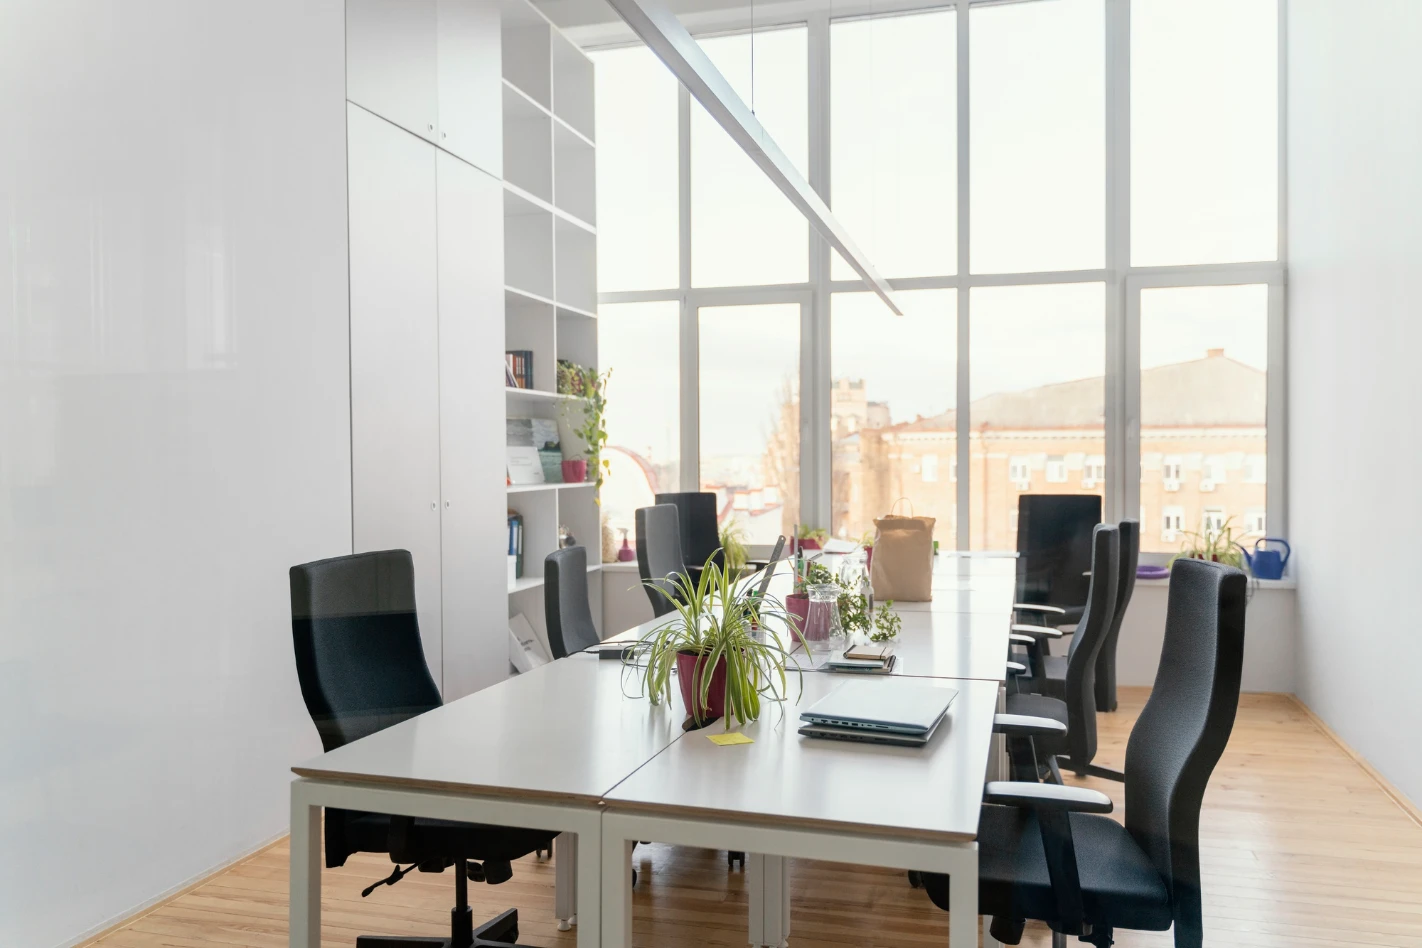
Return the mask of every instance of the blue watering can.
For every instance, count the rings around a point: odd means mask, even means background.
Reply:
[[[1256,541],[1252,554],[1240,546],[1250,570],[1254,577],[1261,579],[1277,580],[1282,579],[1285,567],[1291,554],[1291,546],[1281,538],[1264,537]],[[1265,548],[1261,549],[1261,544],[1274,543],[1281,544],[1285,551],[1281,554],[1278,550]]]

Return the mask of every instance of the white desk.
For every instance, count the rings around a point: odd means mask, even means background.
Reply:
[[[560,846],[559,877],[575,865],[580,948],[599,944],[601,801],[613,787],[681,736],[682,709],[623,696],[620,663],[576,657],[553,663],[374,734],[293,768],[292,800],[290,944],[293,948],[316,948],[320,943],[321,807],[327,807],[551,830],[573,835],[577,844]]]
[[[906,748],[817,740],[798,736],[798,706],[771,710],[743,730],[755,744],[721,747],[710,742],[703,731],[686,735],[609,792],[603,823],[603,948],[630,946],[630,892],[626,869],[633,840],[646,839],[702,847],[740,849],[766,854],[942,872],[952,875],[950,943],[955,948],[977,945],[977,829],[983,777],[988,761],[998,686],[990,681],[934,681],[959,692],[946,719],[925,748]],[[812,703],[842,682],[828,676],[806,676],[802,707]],[[779,928],[781,937],[788,934],[788,918],[763,919],[762,929]],[[766,899],[765,911],[784,915],[788,899]],[[752,918],[752,942],[769,943]],[[881,687],[895,687],[893,678],[866,679]]]

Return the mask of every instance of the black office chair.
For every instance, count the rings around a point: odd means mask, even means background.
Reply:
[[[675,594],[675,583],[669,577],[688,574],[682,550],[678,508],[671,504],[660,504],[654,506],[639,508],[635,511],[635,522],[637,553],[639,572],[655,616],[660,617],[674,610],[673,602],[658,590],[663,590],[669,595]],[[647,586],[648,581],[658,588]]]
[[[979,829],[979,912],[993,917],[991,933],[1005,944],[1020,944],[1026,918],[1044,921],[1054,930],[1053,945],[1065,945],[1066,935],[1076,935],[1099,948],[1112,945],[1114,928],[1163,931],[1173,926],[1176,948],[1201,948],[1203,941],[1199,840],[1200,809],[1206,785],[1228,741],[1238,705],[1244,644],[1247,580],[1241,571],[1212,562],[1180,559],[1172,569],[1164,643],[1153,691],[1129,738],[1126,759],[1124,826],[1101,814],[1112,811],[1111,799],[1091,789],[1005,782],[987,784]],[[925,888],[936,905],[948,910],[950,878],[925,872]]]
[[[332,558],[292,567],[289,574],[295,658],[302,696],[327,752],[442,705],[442,700],[425,660],[416,616],[412,557],[406,550],[392,550]],[[512,945],[518,938],[517,909],[510,909],[475,929],[467,896],[468,880],[498,884],[512,877],[510,861],[551,846],[552,832],[327,808],[324,821],[326,867],[341,867],[352,853],[386,853],[396,865],[391,875],[363,891],[363,897],[382,884],[392,885],[418,867],[421,872],[439,872],[454,865],[456,899],[449,938],[359,936],[357,948],[493,948]]]
[[[716,494],[712,492],[655,493],[655,504],[660,505],[669,504],[677,507],[683,561],[693,582],[697,581],[708,558],[715,557],[714,562],[724,567],[724,556],[720,539]]]
[[[544,580],[545,618],[549,645],[554,659],[561,659],[595,645],[600,641],[592,615],[588,590],[586,549],[580,546],[558,549],[546,557],[544,563]]]
[[[1101,498],[1094,495],[1023,494],[1018,499],[1017,548],[1018,552],[1015,603],[1023,621],[1038,622],[1049,616],[1053,625],[1078,621],[1086,599],[1092,527],[1101,522]]]
[[[1055,783],[1062,783],[1056,758],[1063,757],[1076,774],[1120,779],[1120,772],[1092,764],[1097,743],[1095,692],[1095,669],[1100,650],[1112,626],[1120,572],[1120,532],[1117,526],[1101,524],[1093,528],[1090,583],[1084,611],[1071,645],[1061,698],[1020,692],[1007,695],[1005,709],[1008,714],[1052,719],[1066,725],[1067,731],[1063,737],[1038,737],[1035,743],[1036,756],[1045,759]],[[1032,665],[1040,673],[1046,641],[1060,637],[1061,631],[1048,626],[1012,625],[1012,632],[1033,636]],[[1015,776],[1021,776],[1024,757],[1032,752],[1018,740],[1008,740]]]
[[[1121,553],[1120,557],[1116,599],[1111,621],[1101,645],[1095,667],[1095,703],[1098,711],[1115,711],[1117,703],[1116,649],[1122,622],[1133,593],[1139,556],[1139,521],[1124,520],[1119,523]],[[1041,669],[1044,674],[1042,678],[1018,677],[1017,683],[1020,690],[1064,699],[1070,657],[1078,649],[1082,636],[1074,634],[1067,656],[1049,655],[1044,646],[1041,655]]]

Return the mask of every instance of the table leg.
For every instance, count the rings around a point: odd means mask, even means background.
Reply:
[[[950,890],[949,894],[950,948],[973,948],[977,947],[979,930],[977,852],[970,852],[962,859],[963,867],[950,874]]]
[[[616,833],[608,834],[605,821],[603,838],[601,842],[602,948],[630,948],[632,923],[630,877],[633,840],[616,838]],[[580,936],[591,930],[586,916],[580,928]]]
[[[555,916],[558,921],[558,931],[568,931],[576,921],[577,909],[577,897],[578,839],[576,834],[564,832],[555,837],[553,844],[553,857],[555,865]]]
[[[748,941],[755,948],[779,948],[787,943],[790,931],[790,896],[788,860],[780,856],[747,853],[746,872],[748,900]]]
[[[763,948],[767,943],[765,938],[764,909],[765,894],[764,889],[765,857],[760,854],[747,852],[745,860],[745,874],[748,905],[748,941],[752,948]]]
[[[601,836],[599,832],[580,833],[572,836],[576,870],[576,909],[575,922],[578,926],[577,948],[597,948],[601,944],[615,944],[603,941],[602,918],[603,913],[602,894],[602,867]],[[613,873],[612,878],[621,878],[624,883],[630,883],[630,843],[627,847],[627,856],[623,859],[620,873]],[[630,944],[630,884],[622,898],[625,906],[624,923],[628,935],[626,941],[619,944]]]
[[[321,855],[321,807],[307,804],[301,783],[293,782],[291,790],[291,812],[289,898],[289,948],[320,948]]]

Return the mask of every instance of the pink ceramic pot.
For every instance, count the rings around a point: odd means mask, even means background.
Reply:
[[[584,458],[576,460],[563,460],[561,464],[564,483],[583,483],[587,478],[587,462]]]
[[[687,652],[679,652],[676,657],[679,686],[687,713],[700,724],[706,724],[724,715],[725,698],[726,664],[724,658],[720,659],[711,673],[711,682],[705,704],[697,711],[693,710],[697,703],[697,695],[707,659],[703,655]]]

